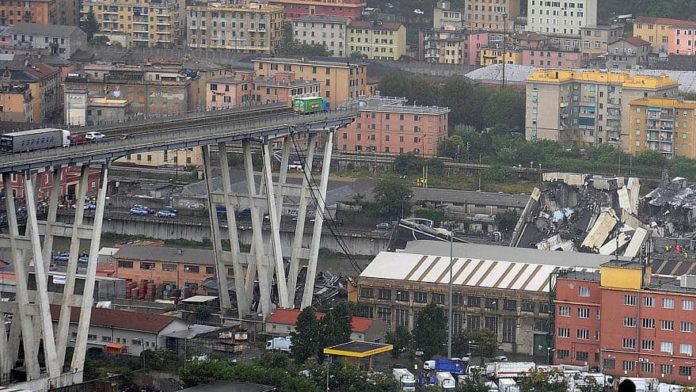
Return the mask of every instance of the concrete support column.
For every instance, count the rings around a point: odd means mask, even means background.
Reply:
[[[326,198],[330,168],[333,145],[333,140],[335,129],[331,129],[327,134],[326,142],[324,148],[320,186],[317,197],[315,218],[308,265],[301,308],[304,309],[312,304],[315,279],[316,277],[317,262],[321,237],[322,228],[324,217]]]
[[[270,151],[268,142],[264,141],[262,145],[262,150],[264,169],[264,174],[267,186],[266,196],[271,226],[271,239],[272,249],[275,265],[275,271],[279,302],[278,305],[283,308],[288,308],[288,298],[287,285],[283,259],[279,225],[280,221],[280,217],[278,213],[274,190],[270,157]],[[257,247],[257,251],[262,250]]]
[[[226,216],[228,228],[228,238],[230,242],[230,249],[233,267],[234,278],[238,312],[240,319],[249,314],[250,300],[245,291],[245,279],[242,266],[241,267],[239,240],[237,230],[236,216],[234,212],[234,207],[229,199],[232,192],[229,164],[227,158],[227,154],[226,143],[220,143],[218,146],[223,188],[225,195]],[[227,286],[227,279],[225,274],[224,285]],[[223,282],[219,280],[218,284],[222,286]],[[211,213],[214,211],[211,206]]]
[[[24,176],[24,183],[25,187],[27,215],[28,215],[27,230],[30,234],[30,241],[34,263],[36,287],[36,300],[39,306],[39,317],[43,334],[43,346],[45,362],[49,378],[56,379],[60,376],[61,370],[58,364],[53,329],[47,285],[47,267],[43,260],[36,211],[36,205],[34,187],[31,174],[28,171]],[[35,324],[34,328],[36,331],[37,327]]]
[[[311,170],[313,163],[317,135],[313,133],[309,137],[305,164],[304,169],[304,173],[300,196],[298,213],[293,243],[288,280],[288,295],[289,301],[294,307],[295,301],[297,280],[299,272],[303,247],[302,247],[308,200],[309,184],[308,179],[311,174]],[[294,139],[291,141],[294,143]]]
[[[61,185],[61,167],[55,167],[51,173],[52,179],[52,187],[49,199],[48,211],[46,223],[46,229],[44,234],[43,253],[44,261],[48,267],[51,261],[51,253],[53,249],[53,243],[54,237],[51,228],[55,225],[59,200]]]
[[[96,208],[92,230],[93,235],[90,244],[89,257],[82,300],[80,316],[74,352],[71,365],[71,369],[79,375],[74,382],[77,383],[81,382],[81,375],[83,370],[85,358],[88,334],[90,324],[92,308],[94,300],[94,291],[98,253],[100,248],[100,241],[108,182],[108,161],[102,165],[101,171],[100,188],[97,195]]]
[[[76,206],[69,252],[69,257],[66,272],[65,286],[62,298],[62,302],[56,335],[58,364],[62,367],[65,362],[65,353],[69,338],[68,334],[69,330],[72,298],[74,294],[75,282],[77,270],[81,239],[79,235],[80,229],[83,225],[85,200],[88,186],[89,164],[84,164],[81,168],[80,176],[78,184]]]
[[[212,241],[214,248],[214,254],[215,266],[221,310],[223,311],[231,309],[231,303],[227,286],[226,271],[224,263],[221,232],[216,207],[212,197],[214,192],[213,183],[213,176],[209,146],[201,146],[204,165],[204,172],[208,198],[209,204],[209,215],[211,226]],[[230,207],[226,201],[225,205],[227,209],[227,215],[234,214],[234,209],[230,211]],[[220,161],[226,161],[226,155],[220,155]],[[228,171],[227,176],[230,176]]]

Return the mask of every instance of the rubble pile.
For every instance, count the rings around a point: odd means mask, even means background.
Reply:
[[[661,235],[693,237],[696,223],[696,185],[688,185],[685,178],[677,177],[669,181],[663,180],[661,186],[655,189],[642,198],[639,205],[639,217],[649,223],[651,227],[658,231]]]
[[[638,209],[639,181],[635,178],[594,176],[586,174],[562,173],[544,173],[545,187],[541,190],[535,189],[514,230],[510,246],[565,251],[577,251],[604,254],[620,253],[631,258],[637,255],[643,242],[647,238],[648,228],[636,216]]]

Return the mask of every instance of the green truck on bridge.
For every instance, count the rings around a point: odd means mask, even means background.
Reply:
[[[326,111],[330,110],[329,109],[329,103],[324,99],[320,97],[307,97],[303,98],[297,98],[293,100],[293,112],[301,114],[308,114]]]

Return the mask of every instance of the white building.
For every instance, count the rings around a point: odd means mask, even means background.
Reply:
[[[527,19],[527,31],[529,31],[545,34],[565,36],[579,36],[581,28],[588,26],[595,26],[597,23],[597,4],[598,0],[565,0],[561,1],[535,0],[529,0],[527,6],[528,6]]]
[[[58,56],[65,59],[69,59],[77,50],[87,45],[87,35],[77,26],[48,25],[44,24],[27,23],[18,23],[13,26],[9,32],[12,36],[12,42],[15,49],[25,49],[46,50],[48,54]]]
[[[325,46],[331,57],[347,57],[350,53],[346,53],[346,46],[347,26],[350,21],[348,18],[319,15],[311,15],[291,20],[294,40],[301,43],[311,45],[317,44]]]

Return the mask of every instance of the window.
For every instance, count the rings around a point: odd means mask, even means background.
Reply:
[[[522,301],[521,306],[521,311],[526,312],[532,312],[532,314],[535,310],[535,303],[532,301]]]
[[[674,299],[670,298],[664,298],[663,301],[663,308],[668,309],[674,309]]]
[[[607,369],[611,370],[615,369],[616,363],[615,364],[615,359],[611,358],[605,358],[604,361],[604,368]]]
[[[635,349],[636,345],[636,339],[632,338],[623,338],[623,348],[628,349]]]
[[[215,272],[215,267],[210,266],[206,266],[208,267],[205,267],[205,270],[206,274],[214,274]]]
[[[653,297],[645,297],[643,298],[644,306],[649,307],[654,307],[655,305],[655,298]]]
[[[560,316],[569,317],[571,316],[571,308],[568,306],[560,306],[559,309],[559,314]]]
[[[644,373],[654,373],[654,362],[640,362],[640,371]]]
[[[480,316],[471,315],[467,315],[466,318],[466,326],[468,330],[480,329],[481,327]]]
[[[588,359],[588,352],[581,351],[577,351],[576,354],[576,360],[579,361],[587,361]]]
[[[624,327],[635,327],[636,325],[636,319],[632,317],[624,317],[624,324],[623,322]]]
[[[549,324],[548,320],[544,319],[535,319],[534,322],[533,327],[533,331],[545,332],[549,332]]]
[[[670,320],[661,320],[661,326],[662,330],[670,330],[668,331],[674,330],[674,321]]]
[[[570,328],[564,327],[560,327],[562,328],[558,328],[558,337],[561,338],[569,338],[570,336]]]
[[[97,340],[97,335],[92,334],[88,334],[88,340],[95,341],[93,340]]]
[[[102,342],[106,342],[108,343],[112,341],[112,338],[109,336],[102,336]]]
[[[540,302],[539,305],[539,313],[546,314],[548,314],[550,311],[550,304],[547,302]]]
[[[569,354],[569,350],[557,350],[556,352],[558,360],[559,359],[563,359],[568,358]]]
[[[498,318],[495,316],[486,316],[484,319],[484,328],[489,330],[496,334],[498,333]]]
[[[481,305],[481,298],[476,296],[468,296],[467,301],[467,305],[470,307],[480,307]]]
[[[432,296],[432,302],[436,303],[437,304],[444,304],[445,302],[445,295],[440,293],[433,293]]]
[[[673,352],[673,344],[670,342],[661,342],[660,348],[660,352],[662,352],[672,354]]]
[[[184,272],[193,273],[198,273],[199,271],[199,266],[191,265],[185,265],[184,268]]]
[[[650,351],[654,350],[654,340],[642,340],[641,345],[641,349],[644,350],[650,350]]]
[[[360,291],[360,297],[365,298],[373,298],[374,296],[373,288],[370,288],[362,287]]]
[[[694,309],[694,301],[690,300],[682,300],[682,310],[689,311],[695,310]]]
[[[177,270],[177,266],[176,264],[168,263],[163,263],[162,266],[162,271],[169,272],[173,272]]]
[[[399,301],[404,301],[408,302],[409,300],[409,291],[397,291],[396,294],[396,300]]]
[[[516,338],[516,331],[517,323],[515,318],[503,318],[503,342],[515,342]]]
[[[692,375],[692,368],[689,366],[679,366],[679,374],[680,376],[684,376],[691,377]]]
[[[498,301],[497,299],[487,298],[485,300],[485,307],[486,309],[497,310],[498,308]]]
[[[680,344],[680,354],[682,354],[690,356],[692,355],[692,345],[683,343],[684,344]]]
[[[671,375],[673,372],[673,365],[669,364],[661,364],[660,367],[660,373],[666,375]]]
[[[634,295],[624,295],[624,305],[635,306],[636,304],[636,296]]]
[[[579,290],[579,296],[582,297],[589,297],[590,295],[590,291],[589,287],[580,287]]]
[[[655,319],[649,318],[643,318],[642,321],[642,327],[645,328],[650,329],[654,329],[655,327]]]
[[[118,262],[118,267],[121,268],[133,268],[133,263],[132,261],[128,261],[122,260]]]
[[[140,269],[143,270],[154,270],[155,268],[155,263],[149,262],[142,262],[141,260],[140,265]]]
[[[576,335],[578,339],[587,340],[589,340],[589,336],[590,336],[589,330],[585,329],[578,329]]]
[[[517,307],[517,301],[515,300],[509,300],[505,299],[504,301],[503,308],[506,310],[516,311]]]
[[[693,332],[693,322],[691,322],[681,321],[681,332]]]
[[[383,300],[391,300],[391,290],[389,289],[379,289],[378,292],[378,299]]]
[[[635,362],[633,361],[623,361],[622,368],[623,370],[628,372],[633,371],[635,366]]]
[[[391,320],[391,308],[385,307],[378,307],[377,310],[378,319],[380,319],[386,323],[390,324]]]
[[[577,311],[578,316],[576,317],[580,318],[587,319],[589,318],[590,311],[589,308],[581,307],[579,307]]]
[[[425,292],[414,292],[414,302],[419,303],[427,303],[427,293]]]
[[[453,305],[458,306],[464,305],[463,304],[463,296],[460,294],[453,294]]]

